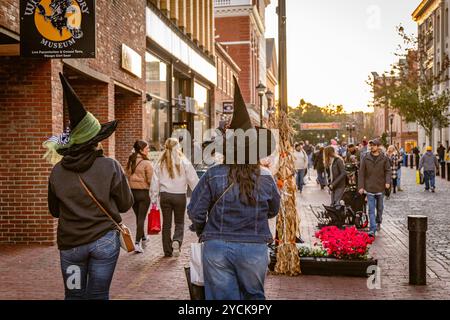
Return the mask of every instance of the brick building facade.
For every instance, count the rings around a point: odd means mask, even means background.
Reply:
[[[216,62],[218,78],[217,79],[217,85],[215,91],[215,104],[216,116],[215,129],[219,126],[222,121],[228,122],[232,114],[232,110],[224,110],[224,104],[232,103],[234,99],[234,85],[233,76],[239,79],[241,69],[239,67],[225,50],[220,43],[216,43]]]
[[[248,107],[252,118],[259,118],[259,98],[256,88],[260,82],[267,87],[265,23],[265,13],[266,7],[270,4],[270,0],[215,0],[215,13],[216,41],[220,42],[221,44],[241,69],[240,76],[240,85],[244,99]],[[263,105],[267,105],[266,98]],[[260,123],[257,119],[255,123]]]
[[[168,137],[178,117],[188,119],[192,131],[201,126],[210,127],[209,115],[213,112],[204,109],[210,108],[214,100],[214,88],[217,78],[214,60],[213,29],[213,0],[153,1],[136,0],[124,1],[96,0],[97,44],[96,59],[26,59],[19,56],[20,31],[19,20],[19,0],[0,0],[0,243],[25,243],[54,244],[57,221],[49,215],[47,205],[47,184],[51,166],[42,159],[44,152],[42,142],[52,135],[59,134],[67,125],[67,116],[63,104],[63,95],[58,73],[64,73],[86,107],[103,123],[115,119],[120,121],[116,133],[102,144],[106,154],[117,159],[124,166],[135,139],[146,139],[153,143],[152,128],[156,127],[164,133],[161,139]],[[151,95],[152,79],[148,77],[152,62],[148,57],[150,53],[159,57],[166,63],[165,78],[166,102],[156,106],[159,111],[162,107],[167,111],[169,124],[165,128],[160,124],[153,105],[157,99]],[[124,47],[141,58],[133,61],[141,64],[142,74],[133,74],[123,68]],[[189,60],[171,50],[157,34],[161,32],[172,32],[172,40],[176,39],[189,54]],[[176,112],[177,100],[182,90],[184,104],[191,97],[196,110]],[[196,92],[203,105],[196,102]]]

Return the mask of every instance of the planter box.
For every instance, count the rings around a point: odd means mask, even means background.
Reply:
[[[377,260],[340,260],[332,258],[325,258],[301,257],[300,262],[302,274],[307,275],[334,276],[364,277],[369,276],[368,271],[368,267],[378,264]]]
[[[371,275],[367,273],[369,267],[378,264],[377,260],[340,260],[332,258],[301,257],[300,260],[301,270],[303,275],[333,276],[365,277]],[[276,260],[275,252],[271,249],[270,254],[270,261],[269,270],[274,271]]]

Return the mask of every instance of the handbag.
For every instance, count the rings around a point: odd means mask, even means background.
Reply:
[[[132,236],[131,231],[127,226],[122,223],[121,224],[117,223],[103,206],[99,202],[92,193],[82,179],[80,175],[78,175],[79,180],[81,184],[91,198],[100,210],[115,224],[117,229],[119,232],[120,243],[122,249],[129,253],[134,252],[135,248],[134,243]]]
[[[147,233],[150,235],[156,235],[160,233],[161,231],[161,218],[160,211],[155,203],[153,204],[152,204],[151,208],[148,214],[148,224]]]
[[[192,243],[191,246],[190,267],[190,271],[191,283],[197,286],[204,286],[203,263],[202,265],[203,249],[203,243]]]

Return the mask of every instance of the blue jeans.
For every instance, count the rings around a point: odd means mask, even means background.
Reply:
[[[397,187],[400,188],[401,186],[402,168],[401,170],[401,168],[397,170]]]
[[[432,190],[433,189],[435,189],[436,185],[435,186],[436,175],[436,171],[424,171],[424,178],[425,186],[426,190],[429,190],[431,185]]]
[[[60,250],[61,267],[65,289],[65,300],[108,300],[110,286],[118,259],[120,251],[120,243],[118,231],[114,230],[109,232],[101,238],[91,243],[68,250]]]
[[[377,223],[381,224],[382,222],[383,213],[384,205],[384,194],[381,193],[377,194],[372,194],[368,193],[367,198],[368,196],[368,207],[370,223],[370,232],[376,233],[377,229]]]
[[[304,179],[306,171],[306,169],[299,169],[301,170],[297,170],[297,174],[296,179],[297,187],[301,192],[303,189],[304,184],[305,186]]]
[[[251,243],[229,242],[218,240],[205,241],[203,255],[203,264],[206,300],[265,300],[264,284],[269,262],[267,243]]]
[[[317,178],[319,183],[321,186],[322,187],[327,186],[326,176],[325,175],[325,171],[319,171],[317,172],[318,174],[318,178]]]

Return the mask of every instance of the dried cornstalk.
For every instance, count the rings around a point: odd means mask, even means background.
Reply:
[[[278,115],[278,127],[280,136],[279,147],[279,169],[277,176],[279,183],[281,195],[281,208],[278,216],[277,223],[278,244],[277,251],[277,263],[275,267],[275,273],[291,276],[301,275],[300,260],[296,243],[296,238],[299,232],[300,221],[297,212],[295,175],[295,168],[293,150],[291,140],[293,131],[289,123],[286,112],[282,111]]]

